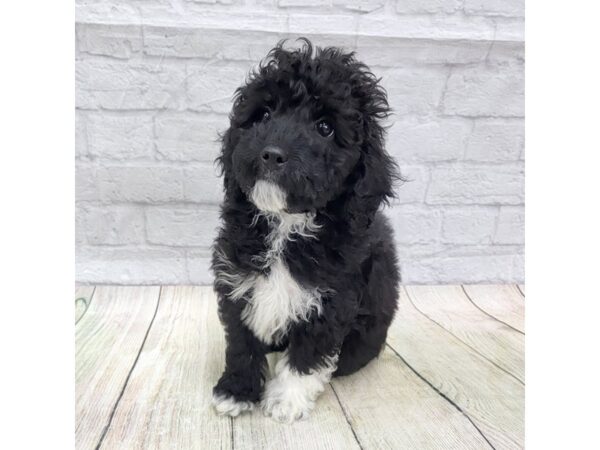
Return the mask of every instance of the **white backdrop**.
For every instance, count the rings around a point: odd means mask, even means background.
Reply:
[[[524,70],[523,5],[521,0],[170,0],[104,2],[78,0],[76,16],[76,75],[77,281],[81,283],[210,283],[209,248],[215,232],[222,186],[212,161],[218,153],[217,132],[226,127],[231,95],[247,73],[281,37],[308,36],[317,45],[337,45],[352,50],[382,78],[394,113],[390,121],[388,148],[410,181],[399,189],[399,199],[388,212],[394,223],[404,283],[444,283],[523,282],[524,239]]]

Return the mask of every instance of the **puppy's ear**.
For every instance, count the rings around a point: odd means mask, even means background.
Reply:
[[[348,204],[347,203],[348,212],[356,226],[362,227],[370,225],[377,210],[384,204],[388,203],[390,199],[394,197],[394,182],[400,178],[396,163],[386,151],[384,147],[384,129],[372,119],[371,123],[366,125],[367,136],[363,143],[361,156],[352,177],[354,183]]]
[[[232,154],[234,145],[232,141],[232,129],[229,128],[219,136],[221,141],[221,151],[215,162],[218,167],[223,178],[224,188],[226,197],[230,197],[239,190],[239,186],[237,184],[233,175]]]

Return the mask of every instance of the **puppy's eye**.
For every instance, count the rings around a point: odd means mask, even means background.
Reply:
[[[328,122],[323,120],[317,123],[317,130],[320,135],[324,137],[328,137],[332,135],[334,131],[333,126]]]
[[[260,119],[261,121],[265,122],[271,119],[271,114],[269,110],[263,110],[261,114]]]

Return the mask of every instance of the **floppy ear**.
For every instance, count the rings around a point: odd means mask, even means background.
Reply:
[[[221,151],[215,162],[219,169],[221,176],[223,176],[223,183],[225,198],[234,199],[240,197],[241,191],[239,186],[233,174],[232,153],[235,145],[234,140],[234,135],[235,133],[230,126],[226,131],[220,134],[221,146]]]
[[[394,197],[394,181],[402,179],[397,166],[395,162],[385,149],[385,131],[380,122],[389,116],[390,110],[385,89],[380,84],[381,80],[372,73],[367,66],[355,60],[351,54],[350,66],[352,71],[349,81],[352,88],[352,95],[359,103],[359,114],[357,126],[362,130],[360,142],[361,153],[360,158],[350,179],[351,190],[349,200],[346,205],[346,212],[351,218],[351,224],[359,229],[370,225],[378,209]]]
[[[384,147],[384,129],[376,122],[375,118],[371,118],[370,123],[366,124],[366,137],[362,144],[361,156],[352,177],[354,184],[347,206],[347,211],[354,226],[363,227],[368,227],[378,209],[384,204],[388,203],[390,199],[394,197],[393,189],[395,180],[400,178],[396,163],[386,151]]]

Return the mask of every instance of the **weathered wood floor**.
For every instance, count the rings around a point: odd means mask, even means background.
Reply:
[[[390,330],[387,345],[379,358],[357,374],[333,380],[319,400],[310,419],[290,425],[283,425],[266,418],[258,411],[234,419],[216,416],[210,406],[211,390],[224,366],[224,335],[217,317],[215,296],[208,287],[81,287],[76,289],[76,441],[78,449],[323,449],[522,448],[524,444],[524,292],[522,286],[504,285],[500,286],[409,286],[401,290],[397,317]]]

